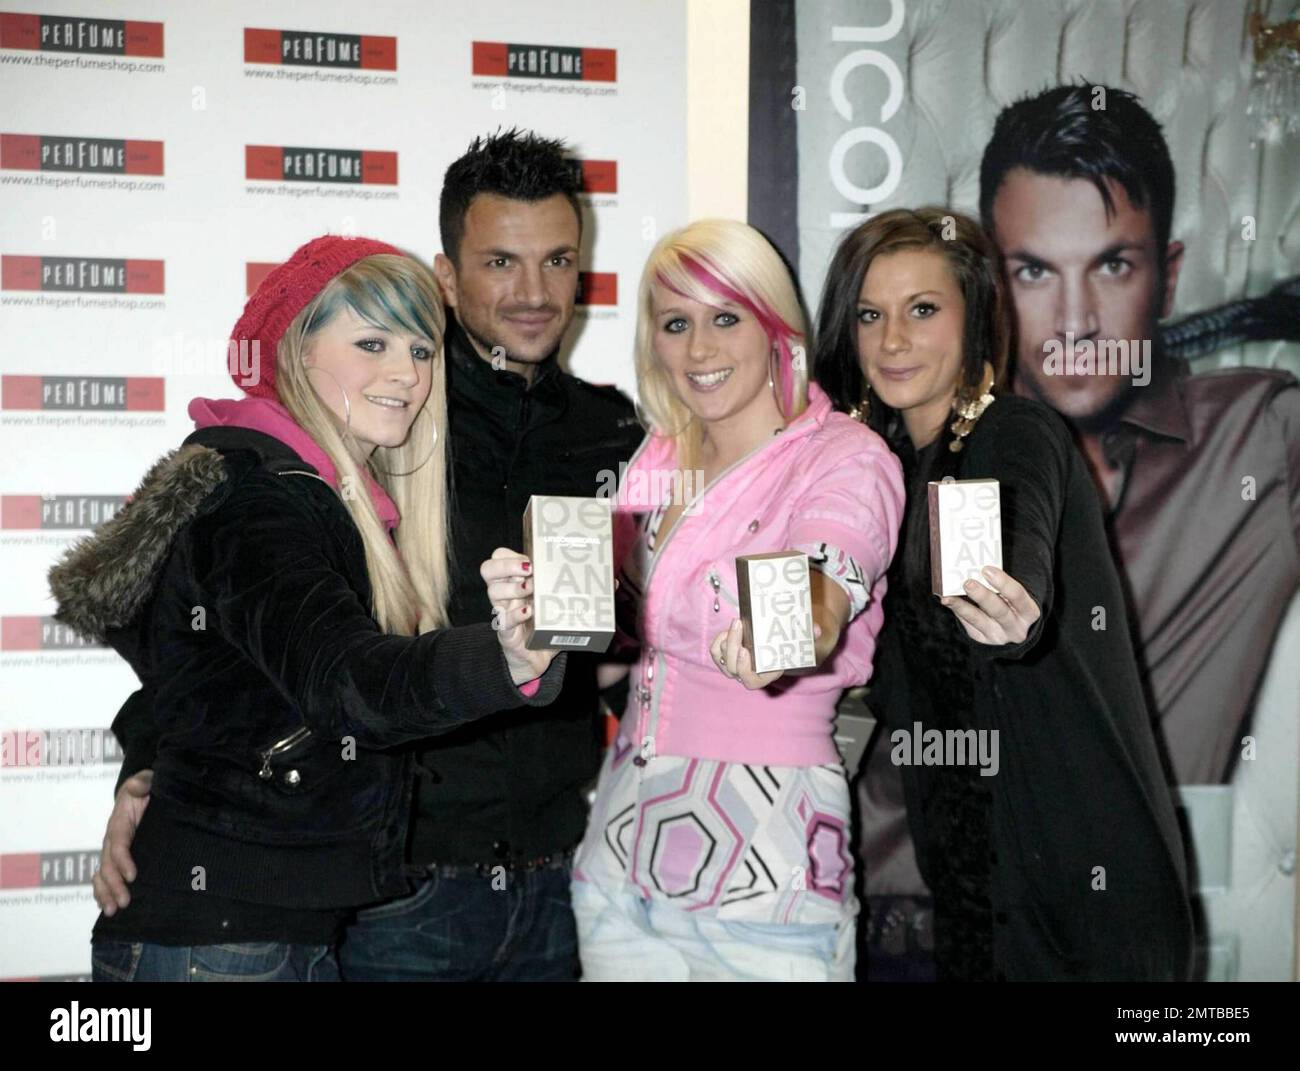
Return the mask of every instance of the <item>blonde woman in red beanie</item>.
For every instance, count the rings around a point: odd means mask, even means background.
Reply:
[[[231,375],[247,396],[238,400],[194,399],[188,409],[198,428],[181,447],[155,464],[123,510],[70,551],[49,575],[61,622],[120,651],[142,681],[112,724],[125,754],[120,782],[145,780],[125,887],[94,880],[102,912],[92,936],[95,980],[336,980],[334,945],[350,909],[407,891],[401,869],[412,775],[410,751],[381,750],[440,733],[499,710],[548,704],[560,687],[564,659],[527,649],[531,612],[530,562],[504,547],[480,568],[494,611],[493,623],[445,628],[448,593],[443,307],[430,270],[380,241],[326,236],[308,243],[268,276],[249,301],[231,339]]]

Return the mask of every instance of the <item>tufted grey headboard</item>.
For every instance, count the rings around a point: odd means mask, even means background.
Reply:
[[[796,256],[806,296],[815,309],[826,264],[852,213],[936,202],[977,214],[980,158],[999,109],[1022,96],[1060,82],[1106,83],[1136,92],[1164,127],[1178,177],[1172,235],[1187,245],[1173,319],[1269,290],[1277,281],[1300,274],[1300,138],[1276,144],[1252,144],[1246,111],[1253,61],[1246,0],[801,0],[791,5],[797,49],[793,78],[804,91],[801,111],[795,103],[798,203]],[[1261,342],[1217,352],[1196,367],[1241,363],[1286,367],[1300,374],[1300,345]],[[873,202],[854,201],[836,181],[836,145],[849,139],[839,166],[849,184],[881,195]],[[1267,0],[1266,20],[1278,22],[1296,13],[1296,0]],[[751,146],[751,173],[763,165],[762,146]],[[880,54],[868,63],[845,59],[860,49]],[[899,165],[892,175],[886,138],[896,145]],[[1242,238],[1245,217],[1254,218],[1255,239]],[[894,111],[891,78],[901,94]],[[836,109],[836,82],[844,98]]]

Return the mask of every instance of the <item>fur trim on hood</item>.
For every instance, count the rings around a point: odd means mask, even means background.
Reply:
[[[87,638],[104,643],[108,630],[127,626],[140,612],[156,586],[163,565],[177,533],[199,514],[201,505],[228,477],[222,454],[204,445],[188,444],[168,453],[152,466],[133,495],[116,515],[72,546],[49,572],[50,589],[59,606],[53,617]]]

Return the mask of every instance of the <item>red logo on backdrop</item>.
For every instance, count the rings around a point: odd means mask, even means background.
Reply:
[[[51,886],[88,885],[97,871],[100,853],[98,849],[79,851],[0,854],[0,889],[30,888]]]
[[[0,616],[0,651],[36,651],[43,650],[94,647],[99,645],[82,637],[52,618],[36,616]]]
[[[164,23],[151,22],[66,16],[0,12],[0,48],[143,57],[163,57]]]
[[[398,181],[398,156],[397,152],[360,150],[247,145],[245,149],[246,159],[246,178],[250,180],[354,183],[396,185]]]
[[[253,63],[382,70],[396,71],[397,38],[389,36],[381,36],[325,33],[310,31],[244,28],[244,63]]]
[[[582,192],[587,194],[600,193],[618,193],[617,174],[617,162],[610,160],[597,160],[575,159],[571,161],[575,168],[581,185]]]
[[[119,762],[122,754],[120,746],[110,730],[103,728],[8,730],[0,731],[0,768],[22,768],[99,765]]]
[[[270,273],[277,267],[279,263],[255,262],[246,262],[246,296],[251,296]]]
[[[112,518],[125,503],[125,496],[72,494],[68,495],[0,495],[0,529],[7,530],[83,530],[92,529]],[[0,646],[9,646],[4,641],[0,641]]]
[[[163,377],[137,377],[5,375],[0,380],[0,410],[25,410],[162,411],[164,407],[165,381]]]
[[[163,294],[165,277],[164,261],[139,259],[3,255],[0,259],[0,289],[18,291],[42,291],[106,293]]]
[[[472,74],[476,76],[499,77],[519,77],[587,81],[616,82],[616,49],[585,48],[576,46],[530,45],[474,41],[472,45]]]
[[[576,300],[577,304],[588,306],[599,305],[617,305],[617,273],[607,272],[580,272],[578,293]]]
[[[0,134],[0,169],[152,175],[162,175],[164,148],[162,141],[10,134]]]

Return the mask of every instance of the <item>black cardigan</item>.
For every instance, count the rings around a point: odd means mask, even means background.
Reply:
[[[998,731],[1000,770],[983,779],[969,768],[935,765],[903,766],[908,813],[922,874],[936,895],[936,931],[948,926],[945,948],[980,945],[979,934],[960,930],[987,924],[991,976],[999,979],[1184,980],[1189,970],[1192,932],[1182,842],[1133,653],[1121,585],[1109,551],[1095,489],[1062,420],[1046,406],[1013,396],[999,397],[968,436],[956,478],[996,478],[1001,484],[1004,569],[1025,586],[1042,613],[1024,643],[994,647],[970,641],[950,611],[903,580],[904,544],[892,570],[870,702],[890,731],[952,726]],[[925,486],[917,481],[918,458],[902,447],[909,478],[906,536],[913,511],[927,509]],[[945,828],[926,828],[926,813],[943,815]],[[969,908],[986,903],[986,916]]]

